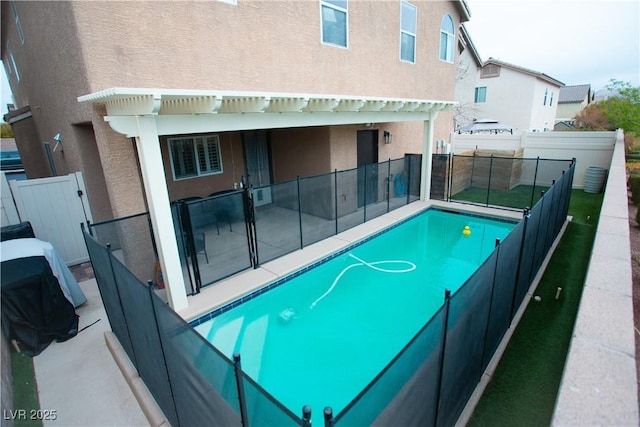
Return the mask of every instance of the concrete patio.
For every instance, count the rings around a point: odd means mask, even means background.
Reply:
[[[55,419],[43,421],[45,426],[146,426],[150,424],[135,396],[108,348],[104,332],[110,333],[110,327],[94,278],[79,283],[88,301],[75,311],[80,316],[79,329],[86,328],[75,337],[63,343],[52,342],[40,355],[33,358],[41,410],[55,411]]]

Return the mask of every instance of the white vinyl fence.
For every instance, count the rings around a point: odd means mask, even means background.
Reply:
[[[523,158],[560,159],[569,159],[576,158],[577,162],[573,184],[573,188],[583,188],[586,170],[591,166],[602,167],[609,170],[616,138],[613,131],[603,131],[599,132],[525,132],[521,134],[511,135],[500,134],[496,135],[488,134],[450,134],[451,152],[455,154],[462,154],[476,150],[497,150],[515,151],[524,149]],[[523,168],[523,182],[529,175],[533,176],[534,171]]]

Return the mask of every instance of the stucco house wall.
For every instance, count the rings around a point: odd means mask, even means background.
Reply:
[[[458,52],[456,68],[455,100],[459,103],[454,112],[454,129],[463,126],[470,124],[473,120],[483,118],[478,116],[479,111],[475,103],[474,96],[475,88],[479,77],[478,70],[483,66],[483,62],[466,28],[463,23],[460,28],[458,39]]]
[[[545,131],[553,128],[559,94],[559,86],[541,80],[534,76],[505,67],[501,67],[499,77],[481,78],[479,70],[475,87],[487,87],[486,102],[475,104],[478,109],[479,118],[489,118],[498,120],[514,127],[514,131]],[[545,90],[547,94],[546,106],[544,105]],[[549,104],[553,96],[553,105]]]
[[[531,110],[530,126],[529,131],[546,131],[553,130],[556,114],[559,96],[559,88],[551,85],[547,82],[535,78],[535,87]]]
[[[443,100],[453,100],[455,85],[455,64],[439,60],[440,24],[445,13],[451,14],[457,29],[462,15],[459,1],[412,2],[417,8],[416,63],[402,62],[399,57],[401,1],[354,1],[348,2],[348,46],[344,48],[321,43],[320,1],[288,1],[284,2],[238,1],[237,5],[219,1],[197,2],[64,2],[14,2],[25,38],[21,43],[9,2],[2,2],[2,58],[7,59],[10,51],[20,72],[20,82],[16,75],[9,77],[17,106],[30,106],[41,140],[48,140],[60,132],[65,150],[53,153],[58,175],[83,170],[95,221],[145,211],[145,199],[139,171],[135,142],[115,132],[104,121],[104,108],[76,101],[78,96],[112,87],[148,87],[336,94]],[[243,166],[240,134],[221,135],[224,175],[173,182],[166,143],[161,142],[168,188],[172,199],[209,192],[208,188],[231,187],[239,178],[238,168]],[[392,145],[379,144],[379,159],[398,157],[407,152],[419,152],[423,130],[422,123],[378,125],[380,130],[390,130],[394,136]],[[355,131],[332,142],[333,131],[322,131],[330,140],[318,146],[305,146],[315,152],[319,149],[328,159],[318,160],[322,170],[342,168],[355,151]],[[300,147],[283,141],[284,131],[273,131],[272,139],[274,178],[289,177],[295,172],[284,166],[281,158],[293,155],[277,151],[290,149],[302,156],[298,167],[307,166],[306,174],[313,173],[317,165],[305,159]],[[453,115],[448,112],[439,114],[434,126],[434,139],[446,138],[452,129]],[[236,169],[232,173],[228,167],[232,153]],[[231,144],[223,143],[228,136]]]

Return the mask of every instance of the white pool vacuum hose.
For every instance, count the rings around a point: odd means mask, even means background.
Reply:
[[[389,260],[370,262],[365,261],[351,253],[347,254],[359,262],[351,264],[343,269],[335,278],[330,288],[310,305],[310,309],[312,309],[324,298],[332,292],[341,278],[349,269],[360,266],[364,266],[380,272],[389,273],[407,273],[416,269],[416,265],[411,262],[403,260]],[[410,266],[403,269],[395,270],[377,267],[382,264],[402,264]]]

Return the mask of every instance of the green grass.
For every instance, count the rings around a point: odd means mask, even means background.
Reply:
[[[40,409],[33,363],[33,359],[23,353],[11,352],[11,364],[13,380],[13,410],[26,410],[26,417],[18,417],[14,419],[14,427],[42,427],[42,421],[35,419],[29,416],[31,412]]]
[[[535,293],[543,299],[539,302],[531,300],[505,351],[493,377],[476,408],[468,425],[473,427],[482,426],[546,426],[550,425],[556,398],[574,325],[595,235],[596,226],[603,198],[603,194],[589,194],[579,190],[573,190],[569,212],[573,217],[552,257]],[[563,288],[560,297],[557,301],[555,296],[558,287]]]
[[[489,193],[488,205],[511,207],[522,209],[533,206],[541,196],[541,191],[546,191],[549,187],[539,186],[535,186],[535,191],[533,186],[529,185],[520,185],[510,190],[498,190],[492,189]],[[452,196],[451,199],[455,201],[464,201],[483,204],[487,204],[487,188],[469,188]],[[533,204],[532,201],[532,194],[533,196]]]

